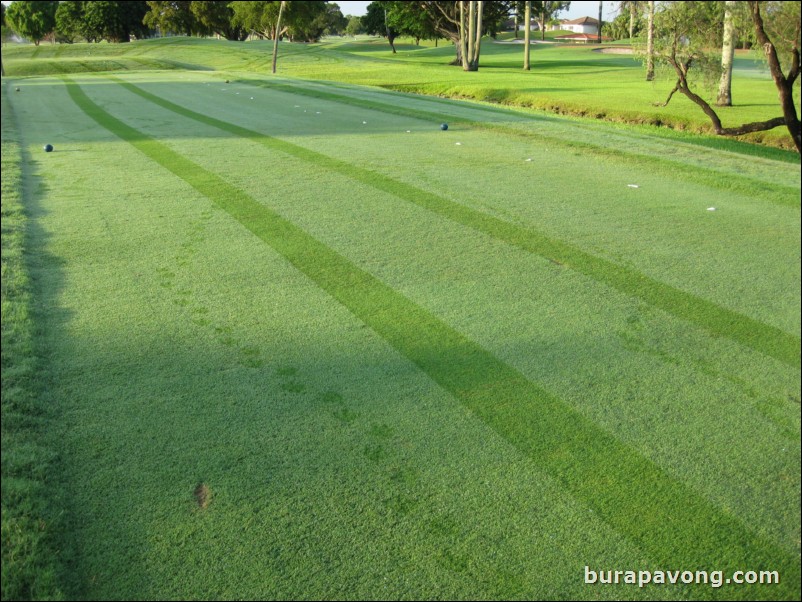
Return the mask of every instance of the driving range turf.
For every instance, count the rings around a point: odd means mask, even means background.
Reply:
[[[250,75],[226,83],[220,74],[184,71],[30,78],[4,86],[3,120],[15,124],[19,152],[39,368],[29,380],[45,404],[42,438],[53,451],[47,483],[59,588],[69,599],[242,598],[798,599],[800,591],[800,163],[716,149],[615,126],[349,85]],[[771,570],[780,573],[780,585],[585,585],[584,566],[599,570]]]

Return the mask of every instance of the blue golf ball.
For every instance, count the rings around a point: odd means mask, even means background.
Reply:
[[[443,123],[440,125],[440,129],[445,131],[446,130],[448,129],[448,125],[447,123]]]

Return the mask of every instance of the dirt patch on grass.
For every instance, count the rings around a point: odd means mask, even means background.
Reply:
[[[211,496],[211,491],[205,483],[198,483],[194,490],[193,495],[195,501],[200,509],[206,509],[209,504]]]

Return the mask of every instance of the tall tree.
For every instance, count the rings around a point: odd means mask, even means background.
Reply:
[[[272,69],[272,73],[275,74],[277,65],[277,54],[279,38],[279,31],[280,33],[282,15],[286,4],[286,2],[282,0],[280,3],[279,10],[275,26],[275,29],[273,37]]]
[[[144,22],[144,17],[150,11],[147,3],[143,1],[95,1],[85,2],[83,6],[85,30],[87,37],[96,40],[104,40],[115,43],[129,42],[132,36],[142,37],[147,33],[148,29]]]
[[[530,27],[531,19],[531,1],[525,1],[525,31],[524,42],[525,46],[524,55],[524,63],[523,70],[530,71],[530,49],[531,25]]]
[[[273,39],[276,35],[280,38],[286,35],[292,41],[301,41],[310,42],[317,41],[328,26],[328,15],[325,1],[307,1],[295,0],[291,2],[286,2],[282,9],[281,1],[239,1],[229,3],[235,15],[232,20],[233,24],[244,28],[249,32],[262,37]],[[276,22],[280,11],[282,12],[281,27],[277,29]]]
[[[83,1],[68,0],[59,2],[55,17],[56,19],[56,31],[60,40],[70,42],[70,43],[81,37],[86,38],[84,19]]]
[[[144,18],[144,24],[153,29],[159,29],[163,34],[170,33],[179,33],[189,36],[198,32],[199,25],[196,18],[191,9],[192,2],[188,0],[177,0],[169,1],[147,0],[149,11]]]
[[[416,9],[420,9],[424,11],[431,28],[439,36],[449,40],[455,45],[456,59],[450,64],[457,65],[463,65],[460,20],[460,10],[461,2],[445,1],[419,1],[417,2],[401,2],[401,4],[415,5]],[[483,2],[482,17],[482,35],[493,34],[501,22],[508,17],[514,3],[503,1]]]
[[[354,37],[359,34],[364,32],[361,18],[356,16],[349,16],[347,17],[348,21],[345,32],[349,36]]]
[[[0,25],[4,28],[6,27],[6,23],[5,14],[6,9],[5,4],[0,4]],[[2,54],[0,50],[0,75],[5,76],[4,68],[2,60]]]
[[[381,35],[387,39],[393,54],[396,54],[396,49],[394,45],[394,40],[400,35],[400,31],[390,24],[390,19],[393,11],[401,9],[395,5],[400,3],[392,2],[374,1],[368,5],[366,14],[362,18],[361,22],[363,28],[368,35]]]
[[[618,3],[618,7],[621,13],[628,12],[629,16],[629,24],[628,28],[630,40],[634,37],[634,32],[639,10],[640,10],[640,2],[636,0],[624,0]]]
[[[326,3],[326,10],[327,28],[325,33],[328,35],[343,35],[345,32],[348,25],[348,19],[343,14],[338,4],[332,2]]]
[[[648,5],[647,36],[646,59],[646,81],[654,81],[654,24],[655,4],[654,0],[649,0]]]
[[[725,5],[721,59],[721,76],[716,103],[719,106],[732,106],[731,84],[735,42],[734,19],[733,10],[736,2],[732,0],[726,0]]]
[[[18,0],[9,5],[6,11],[6,20],[8,24],[16,33],[32,41],[38,46],[41,40],[54,31],[55,27],[55,18],[58,2],[52,1]]]
[[[401,1],[391,2],[392,6],[388,12],[388,24],[402,35],[413,37],[418,44],[421,39],[437,39],[437,33],[430,18],[418,3]]]
[[[331,16],[327,2],[318,0],[306,1],[294,0],[290,2],[285,2],[282,20],[286,25],[287,35],[291,41],[317,42],[329,27]]]
[[[482,33],[483,1],[470,0],[472,1],[460,1],[460,41],[462,52],[462,65],[464,71],[478,71]]]
[[[242,27],[233,23],[234,13],[229,1],[190,1],[190,10],[198,26],[210,34],[215,34],[223,37],[228,40],[237,41],[242,41],[247,38],[248,32]]]
[[[545,35],[546,25],[561,11],[569,9],[571,4],[571,1],[551,0],[545,0],[540,3],[540,9],[538,12],[538,23],[541,34],[541,40],[545,40]]]
[[[235,25],[243,27],[250,33],[260,37],[272,39],[277,36],[282,36],[286,31],[286,25],[279,29],[275,28],[281,2],[247,1],[231,2],[231,7],[234,12],[232,20]]]

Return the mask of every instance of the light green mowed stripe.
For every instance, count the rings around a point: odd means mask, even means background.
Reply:
[[[181,115],[258,142],[272,149],[281,151],[314,164],[318,168],[327,168],[427,209],[437,214],[529,252],[548,258],[635,298],[640,299],[670,314],[700,326],[712,335],[725,337],[792,366],[799,366],[801,349],[800,338],[775,327],[722,307],[714,303],[656,280],[639,272],[585,252],[565,242],[550,238],[537,231],[514,224],[475,210],[414,186],[285,141],[239,126],[197,113],[115,78],[126,89],[156,104]]]
[[[595,155],[610,156],[621,162],[647,163],[653,171],[674,177],[680,174],[689,180],[723,191],[739,191],[741,187],[747,186],[753,189],[756,197],[781,206],[799,207],[798,189],[729,172],[723,177],[707,168],[630,151],[620,147],[603,146],[586,139],[582,128],[575,127],[573,132],[567,131],[558,136],[538,129],[537,138],[557,147],[580,149],[591,152]],[[261,83],[255,80],[244,80],[248,84],[298,95],[379,111],[383,113],[409,117],[430,121],[448,121],[453,119],[455,123],[466,123],[473,127],[509,135],[524,135],[511,122],[543,121],[554,122],[557,118],[524,116],[511,110],[497,107],[472,107],[472,117],[458,115],[444,107],[440,112],[394,104],[285,83]],[[439,102],[447,106],[449,102],[442,99],[426,99],[427,104]],[[481,121],[479,115],[492,119]]]
[[[770,593],[779,597],[790,595],[799,576],[798,562],[791,555],[748,531],[739,521],[657,467],[476,344],[241,191],[158,142],[110,115],[91,101],[75,83],[67,83],[71,98],[93,119],[204,194],[350,310],[504,438],[559,480],[569,492],[590,506],[615,529],[644,548],[652,558],[668,566],[723,568],[764,567],[781,571],[784,583]],[[747,587],[720,595],[751,598],[757,591]],[[703,596],[717,595],[706,588]]]

